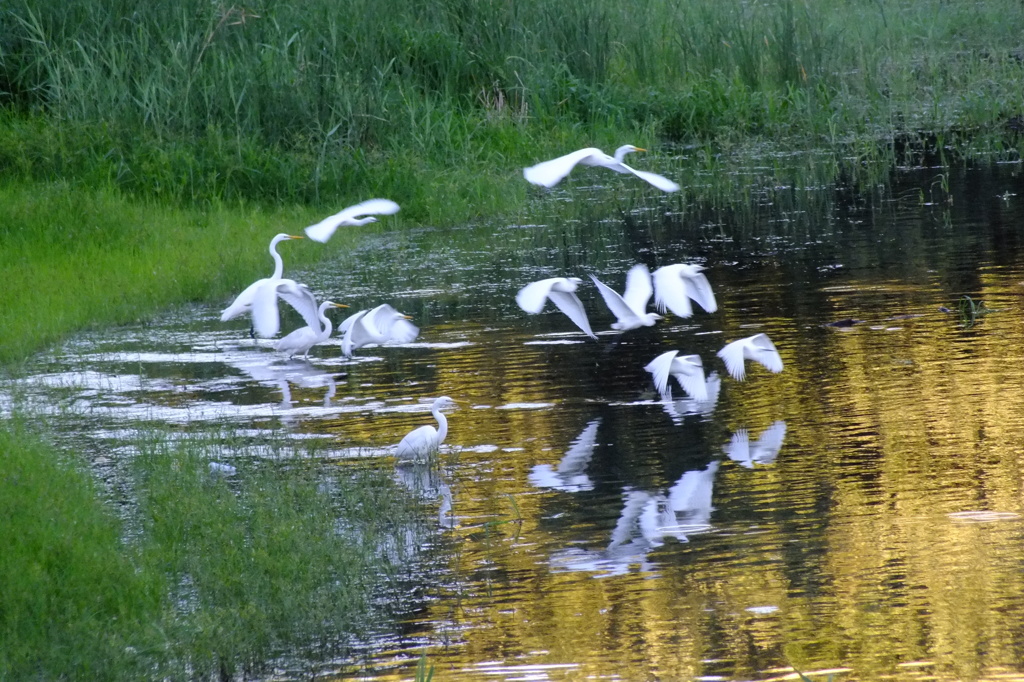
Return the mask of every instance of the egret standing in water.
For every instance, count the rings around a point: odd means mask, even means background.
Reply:
[[[624,159],[627,154],[647,150],[631,145],[623,145],[616,150],[614,156],[610,156],[597,148],[584,148],[563,156],[525,168],[523,172],[525,179],[531,183],[550,188],[557,184],[573,170],[576,165],[601,166],[622,174],[632,174],[665,192],[673,192],[681,189],[678,184],[658,174],[637,170],[625,164]]]
[[[324,219],[318,223],[305,228],[305,232],[310,239],[323,243],[329,240],[339,226],[359,226],[378,221],[371,214],[391,215],[399,211],[399,205],[393,201],[385,199],[371,199],[344,209],[337,213]]]
[[[396,454],[399,459],[410,460],[424,460],[430,455],[436,453],[446,437],[448,428],[447,420],[441,410],[448,407],[457,407],[456,401],[447,396],[441,396],[434,400],[431,411],[438,424],[438,428],[428,425],[418,427],[405,436],[399,444],[397,448]]]
[[[333,330],[333,325],[330,319],[325,314],[329,307],[346,308],[348,305],[325,301],[317,308],[315,299],[309,289],[304,286],[296,293],[289,290],[281,293],[282,297],[294,307],[307,321],[307,326],[294,330],[276,343],[276,350],[288,353],[289,357],[302,353],[304,359],[308,359],[309,350],[315,345],[326,341],[330,336]]]
[[[277,245],[284,240],[302,239],[303,237],[280,232],[270,241],[269,251],[275,263],[274,271],[270,277],[258,280],[250,285],[238,295],[231,305],[222,311],[221,321],[227,321],[246,313],[252,313],[257,299],[261,298],[265,304],[268,300],[273,304],[276,313],[276,287],[278,283],[285,281],[294,283],[293,280],[283,280],[283,261],[277,250]],[[252,323],[254,332],[266,337],[275,335],[279,327],[277,323],[271,325],[268,317],[263,318],[263,329],[258,324],[254,313]]]
[[[645,312],[653,291],[650,273],[646,265],[641,263],[634,266],[628,271],[625,291],[622,296],[598,280],[595,276],[591,275],[607,305],[618,320],[610,326],[616,330],[625,331],[645,326],[653,326],[657,320],[663,319],[661,315]]]
[[[543,309],[546,300],[550,299],[554,304],[588,336],[595,339],[597,338],[592,331],[586,313],[581,302],[575,293],[582,279],[574,277],[557,277],[542,280],[528,284],[519,291],[516,296],[516,301],[520,308],[531,314],[539,314]]]
[[[749,337],[743,338],[732,342],[723,347],[717,354],[724,362],[730,375],[739,382],[745,379],[745,360],[752,360],[761,364],[774,374],[783,371],[783,362],[776,348],[768,336],[763,332]]]

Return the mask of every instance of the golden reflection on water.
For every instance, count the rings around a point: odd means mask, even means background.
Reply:
[[[1019,321],[1020,271],[986,271],[980,296],[990,308],[1001,308],[970,329],[937,308],[950,300],[940,285],[848,280],[820,294],[828,312],[800,318],[766,314],[755,331],[738,301],[749,292],[723,287],[720,335],[708,335],[708,348],[756,331],[769,331],[787,366],[778,377],[758,370],[742,385],[726,379],[718,409],[709,417],[690,417],[675,427],[634,375],[594,379],[599,357],[567,368],[563,353],[596,353],[590,346],[528,346],[521,338],[477,344],[436,360],[436,392],[467,397],[479,407],[452,414],[451,443],[461,452],[451,474],[458,525],[448,567],[454,583],[425,602],[419,621],[452,639],[426,650],[441,679],[798,679],[784,664],[826,679],[1019,679],[1024,663],[1024,556],[1021,495],[1024,436],[1024,331]],[[639,532],[613,549],[612,536],[629,496],[662,494],[684,470],[700,470],[717,460],[710,528],[680,541],[672,536],[645,542]],[[571,492],[529,486],[529,473],[537,463],[555,464],[590,418],[603,413],[593,469],[594,490]],[[786,423],[785,443],[775,462],[746,468],[722,455],[731,433],[746,427],[753,437],[779,419]],[[672,452],[671,430],[699,430],[704,452]],[[767,290],[755,305],[767,314],[787,291]],[[819,322],[850,317],[865,320],[849,328],[823,328]],[[552,409],[498,409],[507,405],[540,403]]]

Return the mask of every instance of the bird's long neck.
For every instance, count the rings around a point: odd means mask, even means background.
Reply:
[[[439,425],[437,435],[439,436],[437,441],[439,445],[444,441],[447,434],[448,426],[447,420],[444,414],[440,410],[440,408],[434,408],[432,412]]]
[[[322,329],[317,336],[317,343],[322,342],[329,338],[333,330],[333,323],[326,315],[326,310],[329,304],[322,305],[318,310],[318,318],[323,325]]]
[[[272,241],[269,250],[275,264],[275,266],[271,279],[281,279],[283,275],[283,262],[282,258],[277,251],[277,241]]]

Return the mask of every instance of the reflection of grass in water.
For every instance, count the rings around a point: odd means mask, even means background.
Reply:
[[[257,671],[275,656],[297,661],[327,660],[342,651],[350,634],[364,631],[376,618],[370,599],[409,557],[402,540],[410,525],[397,519],[410,511],[392,484],[380,475],[360,474],[358,479],[326,473],[302,459],[253,463],[234,461],[239,473],[228,477],[209,472],[210,449],[196,440],[168,446],[152,433],[133,463],[135,498],[125,509],[127,526],[139,529],[127,543],[114,516],[98,500],[88,475],[76,471],[20,426],[0,431],[0,451],[5,452],[4,476],[0,481],[0,504],[5,512],[0,534],[5,550],[0,556],[0,579],[5,597],[0,623],[4,646],[0,652],[0,676],[20,679],[30,674],[111,679],[133,679],[152,675],[205,677]],[[237,446],[217,444],[220,456]]]

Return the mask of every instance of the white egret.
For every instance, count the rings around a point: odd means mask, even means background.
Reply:
[[[641,263],[634,266],[628,271],[624,295],[620,295],[591,275],[607,305],[618,320],[610,326],[618,331],[625,331],[645,326],[650,326],[663,317],[655,313],[646,312],[647,305],[653,293],[650,273],[646,265]]]
[[[703,367],[700,355],[689,355],[679,356],[677,351],[667,351],[657,357],[643,368],[652,374],[655,385],[664,400],[671,400],[671,389],[669,385],[670,376],[674,377],[686,393],[696,401],[706,401],[708,396]]]
[[[774,374],[783,371],[783,362],[775,346],[766,334],[760,333],[753,336],[733,341],[721,349],[717,354],[724,362],[730,375],[739,382],[745,379],[745,360],[753,360],[761,364]]]
[[[658,174],[634,169],[623,162],[626,155],[633,152],[647,150],[631,145],[623,145],[616,150],[613,158],[598,148],[585,148],[557,158],[540,163],[524,169],[523,174],[526,180],[533,184],[544,186],[550,188],[558,183],[571,172],[576,165],[602,166],[622,174],[632,174],[665,192],[672,192],[681,189],[678,184]]]
[[[293,331],[278,341],[276,345],[276,350],[288,353],[289,357],[302,353],[304,359],[308,359],[309,350],[314,346],[327,340],[333,331],[333,323],[326,315],[326,310],[331,307],[340,308],[349,307],[344,304],[338,304],[331,301],[324,301],[317,309],[315,299],[310,291],[303,286],[300,295],[292,300],[290,291],[281,295],[307,319],[312,314],[315,325],[309,324]]]
[[[556,277],[533,282],[520,289],[516,296],[516,301],[520,308],[531,314],[537,314],[542,312],[546,300],[550,299],[555,305],[560,310],[588,336],[597,339],[596,335],[592,331],[586,313],[581,302],[575,293],[582,279],[574,277]]]
[[[411,317],[400,312],[388,304],[383,304],[372,309],[362,310],[345,319],[339,327],[339,331],[342,335],[342,351],[346,357],[351,357],[355,350],[369,344],[409,343],[419,335],[419,328],[410,322]]]
[[[740,429],[733,434],[729,444],[724,447],[725,454],[732,460],[737,462],[745,468],[753,468],[755,464],[770,464],[775,460],[783,444],[786,432],[786,422],[779,419],[763,431],[755,443],[750,443],[747,429]]]
[[[222,311],[220,321],[227,321],[253,310],[255,300],[260,296],[269,297],[276,310],[276,295],[274,288],[278,282],[283,281],[283,261],[277,250],[277,245],[284,240],[302,239],[303,237],[280,232],[270,242],[269,251],[275,263],[274,271],[270,277],[257,280],[240,293],[230,305]],[[274,336],[278,330],[277,326],[267,326],[262,329],[258,326],[254,314],[253,321],[253,330],[263,336]]]
[[[709,313],[717,311],[717,304],[709,282],[703,273],[704,267],[696,264],[675,264],[659,268],[652,273],[655,295],[655,304],[660,312],[665,312],[666,307],[679,317],[687,318],[693,315],[691,299]]]
[[[330,239],[338,227],[347,226],[359,226],[377,221],[371,214],[391,215],[399,211],[399,205],[391,200],[383,199],[371,199],[347,208],[304,229],[307,235],[312,240],[323,243]]]
[[[412,460],[422,460],[437,452],[446,437],[448,428],[447,420],[441,410],[448,407],[457,407],[456,401],[447,396],[441,396],[433,401],[431,412],[438,423],[438,428],[428,425],[418,427],[405,436],[397,447],[396,456],[401,459]]]

